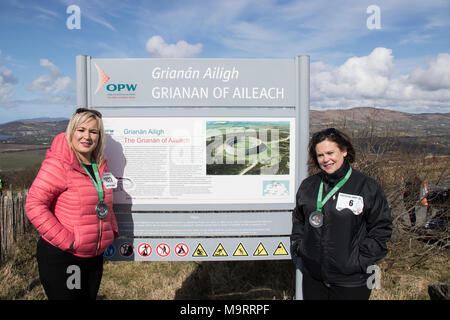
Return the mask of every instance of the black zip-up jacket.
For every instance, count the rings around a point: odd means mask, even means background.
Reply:
[[[296,197],[296,206],[293,212],[293,226],[291,238],[291,251],[292,255],[300,258],[302,272],[306,272],[315,279],[330,284],[347,287],[364,286],[371,273],[366,269],[387,254],[387,247],[386,242],[390,239],[392,231],[392,219],[387,201],[384,193],[378,182],[372,178],[352,168],[352,173],[348,180],[325,204],[322,209],[323,217],[323,225],[319,228],[312,227],[309,222],[309,215],[316,210],[317,197],[320,181],[324,180],[324,188],[323,197],[344,177],[350,166],[346,160],[342,167],[331,176],[323,171],[304,180],[301,184]]]

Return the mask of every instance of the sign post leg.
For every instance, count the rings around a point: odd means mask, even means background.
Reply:
[[[77,55],[76,58],[76,103],[77,107],[88,107],[87,100],[88,102],[87,89],[87,56],[83,55]]]
[[[296,175],[296,189],[298,189],[302,180],[308,176],[308,155],[309,133],[309,119],[310,97],[310,57],[305,55],[301,56],[297,56],[295,60],[296,68],[297,95],[296,99],[297,109],[297,131],[298,168]],[[295,290],[296,292],[295,296],[296,300],[303,300],[302,285],[302,274],[296,262],[296,286]]]
[[[303,300],[302,283],[302,273],[297,266],[296,271],[296,282],[295,299],[298,300]]]

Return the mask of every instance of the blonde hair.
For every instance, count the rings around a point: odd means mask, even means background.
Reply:
[[[98,167],[102,165],[104,161],[104,154],[105,138],[104,127],[102,119],[96,114],[100,114],[98,111],[85,109],[87,111],[80,112],[76,111],[72,116],[70,120],[66,129],[66,138],[68,143],[71,150],[74,150],[78,160],[81,163],[80,157],[73,147],[72,142],[73,135],[76,128],[90,118],[94,118],[97,122],[99,133],[99,138],[96,146],[92,153],[94,160]]]

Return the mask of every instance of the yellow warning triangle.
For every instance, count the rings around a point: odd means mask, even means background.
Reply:
[[[214,256],[228,256],[228,255],[225,249],[224,248],[220,242],[213,255]]]
[[[268,253],[261,242],[260,242],[253,255],[254,256],[267,256],[268,254]]]
[[[201,244],[199,243],[192,256],[195,257],[205,257],[207,256],[206,252]]]
[[[234,256],[248,256],[248,254],[243,245],[242,244],[241,242],[236,249],[233,255]]]
[[[273,254],[274,255],[288,255],[288,253],[285,247],[281,241]]]

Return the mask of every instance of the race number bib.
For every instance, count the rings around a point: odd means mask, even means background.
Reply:
[[[360,196],[342,193],[339,193],[337,202],[336,207],[337,210],[340,211],[344,209],[349,209],[356,215],[360,215],[363,211],[364,205],[364,201],[362,197]]]
[[[108,189],[113,189],[117,188],[117,184],[118,180],[115,178],[113,174],[109,172],[105,172],[103,175],[102,180],[104,186]]]

